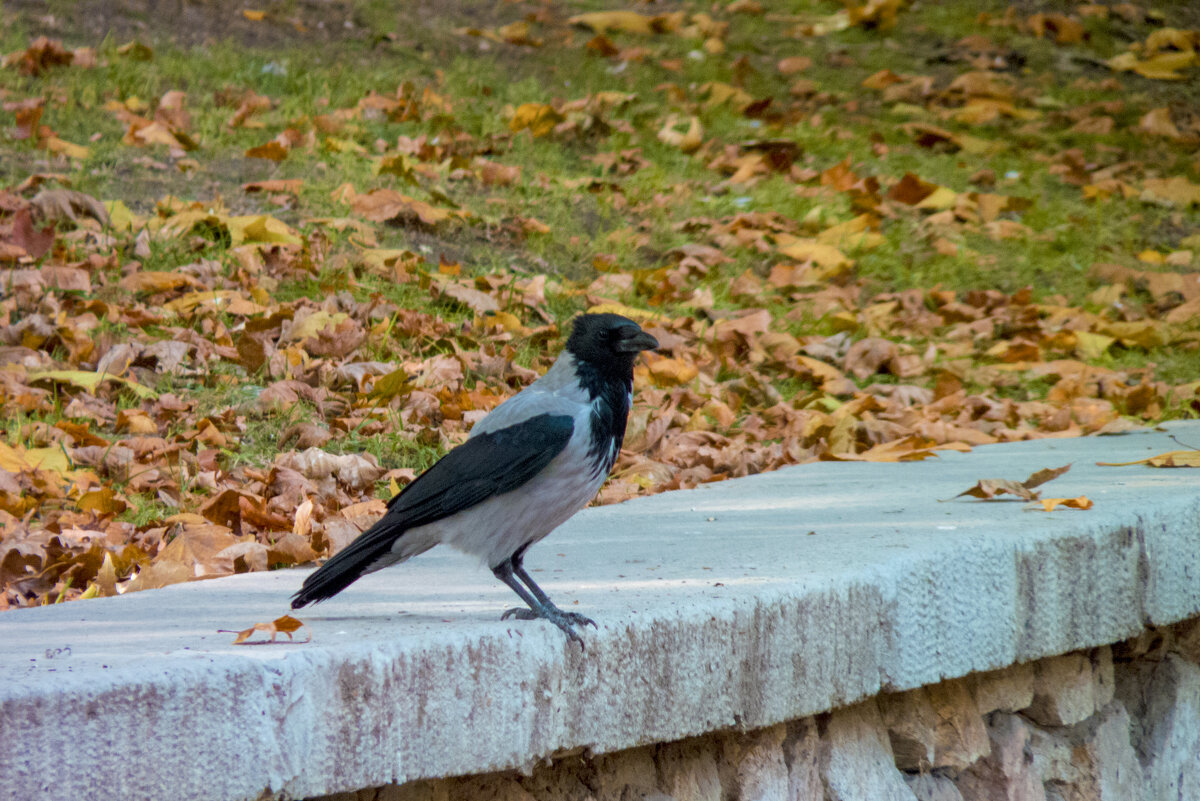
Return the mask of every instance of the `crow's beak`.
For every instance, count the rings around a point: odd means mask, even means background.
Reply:
[[[621,352],[634,353],[646,350],[654,350],[658,348],[659,344],[656,338],[644,331],[639,330],[636,334],[626,339],[619,340],[615,345],[615,349]]]

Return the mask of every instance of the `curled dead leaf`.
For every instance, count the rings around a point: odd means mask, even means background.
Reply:
[[[236,637],[232,644],[247,645],[276,644],[278,635],[283,633],[287,636],[290,643],[301,644],[310,642],[312,638],[311,631],[304,640],[296,642],[293,637],[294,633],[304,626],[303,622],[289,615],[284,615],[270,622],[264,623],[257,623],[247,629],[239,631],[222,629],[217,631],[224,633],[236,633]],[[257,632],[269,635],[269,639],[253,641],[249,639]]]
[[[1050,512],[1059,507],[1081,510],[1087,510],[1092,508],[1094,504],[1090,499],[1085,496],[1079,496],[1075,498],[1057,498],[1039,499],[1044,511]]]
[[[1133,461],[1116,463],[1110,462],[1096,462],[1100,466],[1129,466],[1143,464],[1151,467],[1162,468],[1191,467],[1200,467],[1200,450],[1180,450],[1160,454],[1142,459]]]
[[[702,143],[703,135],[703,127],[697,117],[693,116],[686,119],[681,119],[676,115],[669,115],[656,137],[661,141],[669,146],[678,148],[685,153],[691,153],[699,149]],[[685,123],[687,127],[685,131],[679,129]]]
[[[1002,479],[982,479],[974,486],[953,497],[969,496],[986,500],[990,500],[1001,494],[1011,494],[1028,501],[1034,501],[1039,500],[1039,493],[1035,492],[1035,488],[1066,473],[1072,465],[1068,464],[1058,468],[1048,468],[1037,471],[1023,481],[1018,481]]]

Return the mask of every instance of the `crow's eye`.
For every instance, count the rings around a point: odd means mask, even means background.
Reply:
[[[601,341],[607,341],[611,335],[611,331],[608,329],[602,329],[598,331],[598,336]]]

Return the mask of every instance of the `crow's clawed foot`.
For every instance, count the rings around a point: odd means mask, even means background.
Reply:
[[[575,629],[576,626],[585,626],[590,625],[594,628],[598,628],[597,624],[591,619],[578,613],[564,611],[555,606],[551,605],[536,609],[521,607],[507,609],[501,616],[502,620],[510,619],[533,620],[544,619],[554,624],[572,640],[580,643],[581,649],[585,646]]]

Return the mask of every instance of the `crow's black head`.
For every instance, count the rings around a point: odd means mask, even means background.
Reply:
[[[637,354],[644,350],[656,349],[659,345],[655,338],[641,329],[636,322],[617,314],[583,314],[575,319],[572,332],[565,347],[577,360],[602,368],[614,369],[621,372],[630,371]]]

